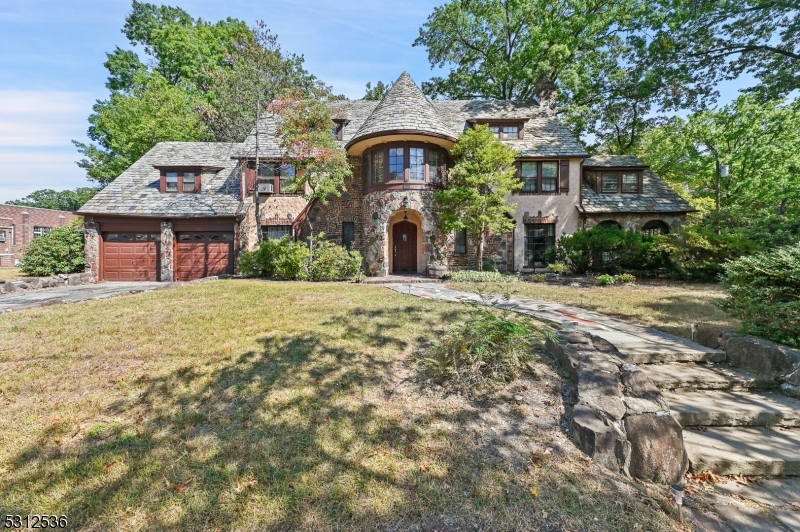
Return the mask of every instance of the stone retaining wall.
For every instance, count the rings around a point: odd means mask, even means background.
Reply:
[[[670,414],[668,403],[653,383],[637,366],[624,363],[613,345],[598,337],[578,332],[558,331],[556,341],[548,340],[545,347],[560,363],[577,389],[577,403],[573,405],[569,432],[579,448],[594,460],[610,470],[643,480],[661,483],[679,483],[690,465],[683,443],[682,427]]]
[[[92,272],[84,272],[86,273],[62,274],[50,277],[37,277],[16,279],[0,282],[0,294],[41,289],[69,285],[69,286],[94,283]]]

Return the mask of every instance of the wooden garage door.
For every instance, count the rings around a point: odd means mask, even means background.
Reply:
[[[110,281],[156,281],[159,252],[160,233],[104,233],[103,238],[103,279]]]
[[[210,276],[233,273],[233,233],[219,232],[186,232],[177,234],[177,242],[176,246],[177,258],[176,280],[187,281]]]

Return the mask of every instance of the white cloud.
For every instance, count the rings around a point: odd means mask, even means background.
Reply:
[[[83,92],[61,91],[17,90],[0,90],[0,148],[58,147],[65,148],[71,145],[71,139],[84,139],[88,125],[86,119],[90,113],[94,100],[91,95]]]

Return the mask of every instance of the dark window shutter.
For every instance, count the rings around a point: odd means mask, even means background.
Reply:
[[[638,193],[641,194],[643,193],[643,172],[639,171],[641,172],[638,172]]]
[[[517,161],[516,163],[515,161],[515,176],[518,178],[516,179],[521,179],[521,162]]]
[[[161,193],[165,193],[166,189],[165,180],[166,180],[166,176],[164,171],[161,171],[160,180],[160,191]]]
[[[569,192],[569,180],[570,160],[561,160],[560,163],[560,179],[559,192]]]
[[[195,177],[195,193],[200,193],[201,191],[202,177],[202,168],[196,170]]]

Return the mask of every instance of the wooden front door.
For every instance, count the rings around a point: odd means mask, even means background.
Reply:
[[[176,281],[188,281],[210,276],[233,273],[233,233],[211,232],[200,233],[196,232],[178,233],[176,246],[177,256]]]
[[[411,222],[407,221],[402,221],[394,225],[393,230],[393,264],[395,272],[417,271],[417,226]]]

